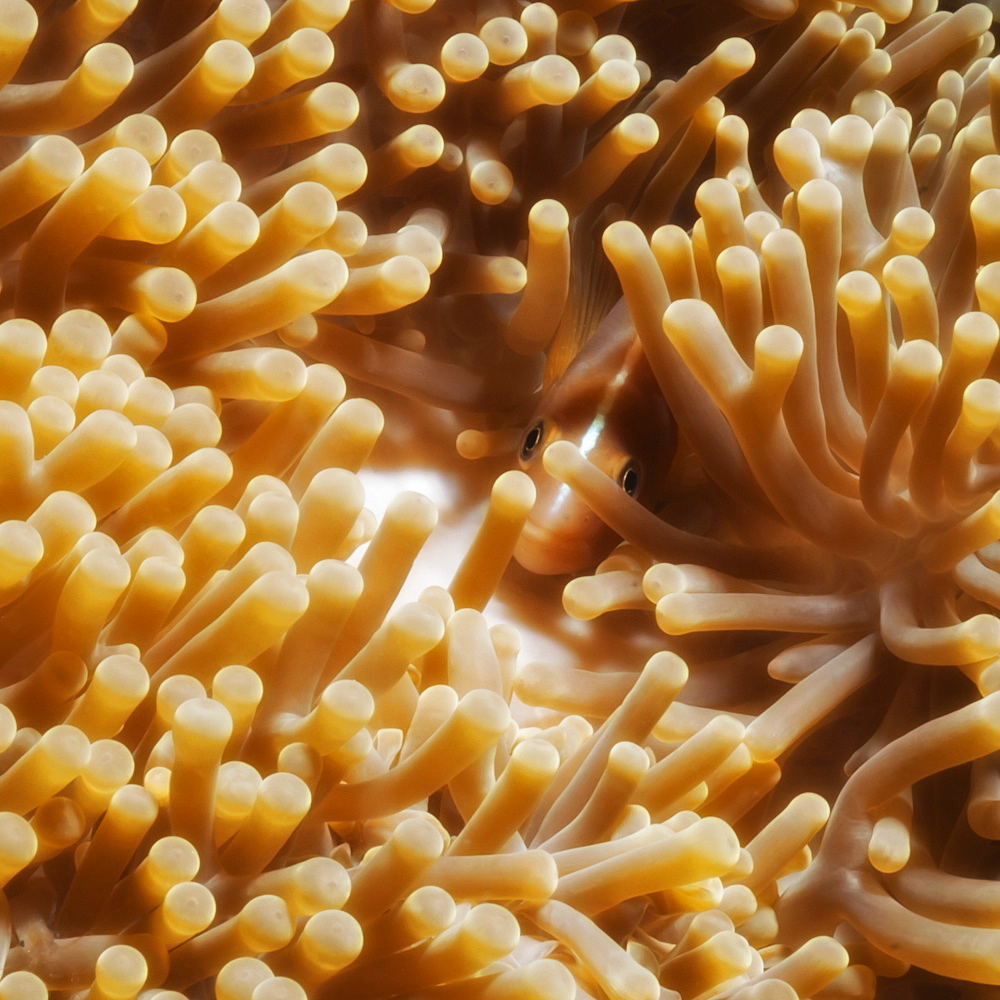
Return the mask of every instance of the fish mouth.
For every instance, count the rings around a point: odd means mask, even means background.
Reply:
[[[542,575],[563,575],[591,568],[596,560],[591,546],[578,537],[558,534],[529,520],[525,525],[513,553],[515,559],[525,570]]]

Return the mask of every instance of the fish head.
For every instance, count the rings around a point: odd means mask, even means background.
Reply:
[[[517,562],[531,572],[550,575],[580,572],[595,567],[619,541],[619,537],[570,487],[554,479],[543,469],[542,454],[554,441],[567,440],[576,445],[585,457],[618,485],[624,493],[654,511],[664,497],[677,444],[677,426],[643,357],[633,366],[612,371],[609,378],[580,380],[571,365],[564,377],[545,392],[519,443],[518,462],[535,484],[537,499],[513,554]]]

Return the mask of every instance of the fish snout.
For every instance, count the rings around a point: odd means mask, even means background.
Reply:
[[[531,572],[543,575],[557,575],[575,573],[591,569],[606,556],[618,541],[617,535],[564,485],[556,482],[543,473],[544,478],[534,475],[538,497],[514,550],[514,557],[521,566]]]
[[[535,524],[529,521],[525,526],[514,550],[514,558],[525,570],[542,575],[558,575],[574,573],[586,569],[591,562],[591,551],[583,541],[571,537],[559,536],[546,530],[545,526]]]

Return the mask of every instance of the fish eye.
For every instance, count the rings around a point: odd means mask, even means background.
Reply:
[[[544,425],[544,421],[539,421],[527,430],[522,441],[520,452],[520,456],[522,460],[526,461],[531,458],[543,439]]]
[[[619,484],[625,493],[630,496],[635,496],[639,488],[640,476],[639,469],[637,465],[634,461],[630,461],[623,469],[619,476]]]

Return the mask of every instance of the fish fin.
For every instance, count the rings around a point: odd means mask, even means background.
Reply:
[[[601,239],[604,229],[612,222],[625,216],[620,205],[612,204],[586,212],[576,222],[571,239],[571,260],[569,290],[566,307],[548,351],[543,383],[545,389],[558,379],[590,339],[601,322],[621,295],[616,275],[602,250]]]

